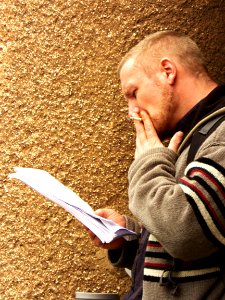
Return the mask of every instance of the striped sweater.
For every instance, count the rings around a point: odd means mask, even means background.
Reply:
[[[145,251],[143,275],[143,290],[141,299],[146,300],[153,299],[172,299],[176,297],[187,300],[200,299],[225,299],[225,285],[223,281],[223,275],[225,271],[220,272],[225,265],[225,154],[225,122],[222,122],[200,147],[193,162],[187,165],[188,144],[192,135],[192,128],[196,129],[203,122],[204,114],[210,119],[210,113],[198,106],[198,108],[203,117],[198,114],[200,123],[192,124],[187,128],[186,137],[177,155],[168,148],[159,148],[149,149],[133,162],[129,170],[129,208],[140,224],[150,233]],[[210,101],[215,104],[208,106],[212,113],[224,113],[225,109],[220,107],[225,106],[225,86],[222,87],[223,104],[216,109],[215,95],[219,102],[218,88],[211,97]],[[126,266],[129,251],[123,250],[118,260],[114,261],[114,265]],[[131,229],[137,228],[136,222],[128,219],[127,227]],[[134,263],[133,274],[136,274],[140,264]],[[139,297],[132,297],[132,291],[126,299],[140,299]],[[136,256],[136,261],[140,252],[140,248]],[[123,246],[128,248],[128,242]]]
[[[183,151],[179,156],[165,148],[152,149],[148,151],[133,163],[129,171],[129,208],[137,218],[151,234],[148,241],[145,254],[144,268],[143,299],[172,299],[174,290],[179,292],[182,299],[207,299],[209,293],[209,299],[225,299],[225,288],[221,274],[222,257],[220,253],[224,252],[225,257],[225,158],[224,154],[225,144],[224,134],[225,130],[225,122],[224,121],[203,144],[199,150],[195,161],[185,166],[188,148]],[[179,290],[176,289],[179,284]]]

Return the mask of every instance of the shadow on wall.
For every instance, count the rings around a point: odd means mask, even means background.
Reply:
[[[225,0],[211,0],[203,9],[199,11],[197,9],[195,18],[201,18],[200,26],[196,26],[194,37],[205,54],[208,67],[209,71],[216,81],[220,83],[225,82],[225,66],[224,62],[225,48]],[[196,21],[195,24],[199,24]]]
[[[137,18],[136,22],[133,27],[130,35],[125,43],[125,49],[133,46],[146,35],[159,30],[178,30],[188,35],[194,39],[200,47],[204,53],[206,58],[206,63],[210,73],[216,81],[221,82],[219,83],[225,82],[225,68],[224,64],[225,46],[225,1],[223,0],[200,1],[186,0],[174,2],[172,1],[165,1],[157,4],[157,9]],[[132,41],[131,36],[135,36]],[[130,45],[127,47],[127,42]]]

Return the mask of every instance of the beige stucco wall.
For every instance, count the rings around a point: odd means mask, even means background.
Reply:
[[[132,125],[126,118],[127,111],[126,104],[121,95],[116,71],[117,65],[124,53],[133,45],[147,34],[157,30],[168,29],[179,29],[195,38],[206,53],[210,70],[215,78],[221,82],[225,80],[224,54],[225,46],[224,17],[225,13],[224,0],[195,0],[191,1],[163,0],[148,1],[144,0],[10,0],[1,0],[0,5],[0,117],[0,168],[0,300],[35,299],[74,299],[75,290],[114,292],[124,293],[129,287],[130,280],[124,271],[115,270],[108,264],[105,251],[93,247],[81,225],[62,209],[48,201],[17,181],[9,181],[7,177],[14,166],[41,168],[49,172],[75,191],[95,209],[108,206],[118,209],[123,213],[127,213],[127,170],[132,160],[134,148],[134,137]]]

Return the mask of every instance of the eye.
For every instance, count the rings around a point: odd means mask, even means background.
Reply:
[[[124,96],[126,100],[136,100],[137,96],[138,89],[136,88],[129,88],[131,89],[127,89],[124,93]]]
[[[132,93],[132,97],[136,99],[137,97],[137,89],[135,89]]]

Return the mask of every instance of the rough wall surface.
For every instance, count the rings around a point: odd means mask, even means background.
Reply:
[[[1,87],[0,124],[1,161],[0,186],[0,300],[39,299],[74,299],[75,290],[124,293],[130,287],[130,280],[124,270],[115,270],[108,264],[105,251],[93,247],[81,225],[65,211],[18,182],[8,180],[7,176],[14,166],[32,167],[45,169],[66,185],[75,191],[95,209],[102,207],[113,207],[127,214],[127,170],[133,158],[134,144],[134,135],[132,125],[126,119],[127,111],[126,104],[121,95],[116,71],[117,65],[124,53],[146,35],[157,30],[174,29],[190,34],[198,43],[206,54],[209,69],[216,80],[220,82],[225,81],[225,32],[224,27],[225,4],[224,0],[157,0],[153,1],[141,0],[136,1],[128,0],[1,0],[0,5],[0,80]]]

